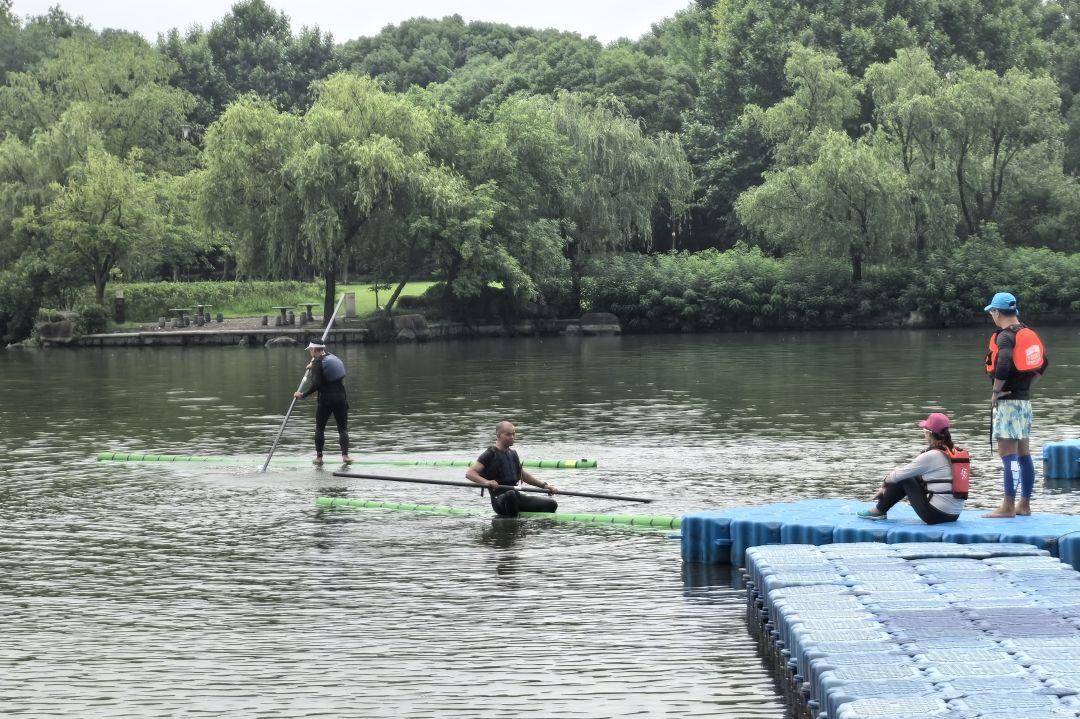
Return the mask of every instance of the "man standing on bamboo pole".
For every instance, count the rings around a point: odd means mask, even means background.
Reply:
[[[327,352],[325,345],[311,341],[307,348],[312,359],[307,366],[309,379],[307,390],[295,392],[293,396],[298,399],[302,399],[318,391],[315,416],[316,425],[315,436],[316,455],[313,461],[316,466],[323,465],[323,453],[325,441],[325,428],[331,415],[334,417],[338,432],[342,463],[349,464],[353,461],[349,455],[348,414],[349,407],[343,380],[346,372],[343,362],[336,356]]]

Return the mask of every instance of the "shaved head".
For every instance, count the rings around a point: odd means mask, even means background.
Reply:
[[[506,450],[516,442],[516,428],[510,421],[504,420],[498,423],[496,427],[496,446],[501,449]]]

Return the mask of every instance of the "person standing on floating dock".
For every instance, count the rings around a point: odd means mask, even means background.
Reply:
[[[513,489],[520,481],[547,490],[550,496],[559,490],[553,485],[535,478],[523,468],[522,463],[516,451],[511,448],[516,440],[516,428],[510,421],[500,421],[496,427],[496,443],[485,450],[466,472],[466,479],[490,490],[491,504],[495,512],[502,516],[515,516],[520,512],[556,512],[557,502],[552,498],[526,494]]]
[[[875,497],[877,503],[875,507],[858,512],[858,516],[874,520],[884,520],[888,511],[906,497],[920,519],[930,525],[953,522],[958,519],[968,495],[970,475],[970,459],[967,452],[954,446],[950,432],[950,421],[944,413],[933,413],[919,423],[929,447],[910,463],[892,470],[886,477]]]
[[[313,464],[322,465],[325,439],[325,428],[331,415],[334,417],[338,433],[342,462],[349,465],[352,461],[349,452],[348,417],[349,406],[343,380],[346,373],[344,364],[338,357],[327,352],[325,346],[312,341],[307,348],[312,359],[307,366],[309,373],[309,385],[306,391],[293,393],[295,398],[302,399],[317,391],[318,393],[315,416],[316,425],[315,436],[316,455]]]
[[[1008,292],[998,292],[984,309],[998,327],[990,339],[985,368],[993,383],[992,396],[992,437],[997,440],[998,452],[1003,465],[1004,499],[999,509],[983,516],[994,518],[1006,518],[1031,514],[1030,502],[1035,482],[1035,469],[1030,450],[1030,435],[1033,416],[1030,398],[1030,387],[1045,371],[1048,365],[1043,344],[1034,331],[1019,322],[1019,309],[1016,297]],[[1016,491],[1019,484],[1020,497],[1017,502]]]

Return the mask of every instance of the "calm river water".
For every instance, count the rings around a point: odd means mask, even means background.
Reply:
[[[255,717],[706,717],[781,719],[786,711],[742,624],[742,597],[727,572],[681,566],[678,544],[663,533],[366,510],[317,511],[313,499],[321,494],[486,507],[473,491],[341,480],[305,465],[256,473],[306,358],[300,350],[160,350],[0,352],[0,714],[36,717],[250,716]],[[987,384],[980,367],[987,330],[554,339],[345,348],[356,455],[472,459],[485,447],[497,419],[515,419],[524,458],[598,458],[599,470],[547,472],[542,476],[567,488],[657,496],[656,514],[796,498],[868,495],[885,470],[916,453],[921,436],[913,423],[930,410],[945,408],[955,417],[956,437],[975,451],[977,507],[993,506],[999,494],[998,464],[987,451]],[[1070,328],[1044,329],[1054,367],[1038,388],[1036,442],[1080,437],[1080,336]],[[100,450],[250,455],[249,468],[94,462]],[[1040,482],[1035,510],[1080,512],[1080,492]],[[281,455],[309,453],[312,405],[303,404],[291,423]],[[458,479],[462,470],[383,468],[381,472]],[[563,508],[612,512],[616,504],[564,498]]]

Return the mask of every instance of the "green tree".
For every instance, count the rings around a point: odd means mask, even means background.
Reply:
[[[231,107],[208,132],[203,199],[211,223],[235,233],[243,250],[240,255],[247,263],[260,259],[279,270],[302,259],[318,270],[325,280],[324,313],[328,318],[333,310],[337,275],[343,259],[369,249],[378,249],[381,238],[401,237],[400,224],[412,207],[421,206],[438,209],[452,206],[463,188],[458,175],[432,162],[429,152],[434,135],[434,124],[429,112],[402,96],[383,92],[373,79],[340,72],[318,85],[314,105],[301,116],[278,112],[264,101],[249,98]]]
[[[853,282],[862,280],[864,262],[892,257],[894,248],[902,247],[909,238],[906,229],[911,226],[905,177],[883,154],[881,146],[868,139],[853,141],[844,133],[830,130],[824,137],[814,161],[765,173],[764,183],[743,193],[735,206],[740,218],[751,230],[763,233],[777,245],[810,253],[844,253],[850,260]]]
[[[42,222],[55,242],[54,249],[70,265],[86,272],[94,282],[96,303],[103,304],[105,289],[111,272],[137,243],[159,231],[159,221],[154,202],[153,188],[131,159],[124,161],[101,150],[91,150],[84,164],[76,169],[70,182],[58,190],[57,196],[43,209]]]
[[[68,110],[79,107],[85,112],[92,127],[101,134],[105,148],[114,155],[125,156],[136,147],[144,150],[143,161],[156,168],[184,170],[191,165],[196,155],[196,149],[182,137],[182,128],[195,101],[187,92],[168,86],[169,63],[138,37],[117,34],[100,40],[70,39],[58,43],[56,56],[45,61],[38,72],[9,73],[7,85],[0,87],[0,118],[9,133],[27,141],[36,130],[52,125]]]
[[[536,35],[552,35],[550,33],[496,23],[477,21],[467,23],[457,14],[436,20],[422,17],[409,19],[397,25],[389,25],[374,37],[363,37],[347,41],[335,50],[335,61],[340,69],[369,75],[377,79],[390,89],[403,92],[415,85],[423,87],[435,82],[444,82],[471,59],[480,56],[500,58],[510,53],[520,39]]]
[[[498,117],[501,123],[529,128],[527,133],[511,133],[511,152],[529,160],[546,194],[547,217],[559,223],[571,269],[570,311],[581,309],[581,280],[585,259],[591,254],[626,247],[636,240],[646,247],[651,240],[652,209],[667,201],[676,217],[683,212],[692,190],[689,166],[677,138],[664,132],[649,137],[615,100],[597,108],[572,93],[563,93],[553,100],[541,97],[514,96],[501,106]]]
[[[205,167],[199,174],[199,204],[206,226],[234,236],[238,271],[246,276],[289,275],[295,270],[302,255],[299,238],[300,210],[292,179],[286,173],[285,166],[297,146],[299,119],[291,113],[279,111],[267,100],[249,94],[234,102],[207,131],[203,156]]]
[[[337,273],[342,258],[362,247],[379,248],[380,231],[401,221],[414,206],[430,207],[439,212],[453,204],[464,188],[458,175],[432,162],[429,152],[434,136],[434,122],[429,113],[404,97],[383,92],[372,79],[342,72],[320,84],[314,106],[300,119],[297,147],[284,166],[297,194],[301,211],[301,235],[312,262],[321,272],[326,283],[325,310],[332,311]]]
[[[873,115],[877,131],[881,133],[892,149],[893,161],[905,174],[916,255],[923,258],[929,247],[954,239],[958,213],[956,199],[953,195],[949,163],[944,161],[945,132],[938,99],[943,83],[928,54],[922,49],[900,50],[895,59],[887,63],[876,63],[867,70],[864,80],[869,97],[873,104]]]
[[[455,205],[437,215],[423,210],[408,217],[409,242],[401,246],[418,249],[426,257],[430,268],[445,279],[444,302],[450,305],[483,295],[497,281],[508,301],[518,311],[526,302],[539,302],[561,295],[568,279],[568,265],[563,255],[565,241],[559,232],[559,223],[547,217],[550,206],[547,181],[556,177],[560,169],[556,165],[566,146],[549,121],[546,134],[521,122],[519,117],[508,123],[466,121],[438,104],[430,93],[413,93],[415,100],[432,108],[436,131],[432,151],[435,160],[462,175],[465,185]],[[413,262],[398,266],[414,267]]]
[[[818,146],[827,133],[844,130],[845,125],[858,115],[860,84],[845,71],[837,56],[796,45],[785,64],[785,75],[792,94],[764,111],[752,104],[747,108],[745,121],[761,122],[763,135],[773,143],[773,153],[776,165],[787,166],[814,159],[818,154]]]
[[[229,13],[206,30],[196,25],[183,36],[175,29],[158,39],[158,48],[173,64],[172,82],[200,99],[195,112],[196,123],[206,127],[232,102],[244,94],[254,93],[273,102],[277,107],[295,110],[305,108],[310,103],[309,87],[312,82],[326,77],[333,66],[334,46],[332,36],[316,27],[303,29],[294,35],[288,16],[270,6],[263,0],[242,0],[233,5]]]
[[[88,38],[93,36],[93,31],[79,19],[73,19],[57,6],[53,7],[44,15],[30,17],[23,21],[13,14],[11,0],[0,0],[0,78],[4,78],[9,72],[33,71],[44,60],[55,55],[57,45],[61,40],[76,36]]]
[[[890,61],[901,48],[926,47],[937,67],[953,71],[967,65],[1003,72],[1013,67],[1040,68],[1050,61],[1049,39],[1060,25],[1061,10],[1057,3],[1038,0],[911,0],[906,2],[809,0],[781,3],[764,0],[731,0],[711,6],[712,22],[703,38],[703,70],[698,74],[699,94],[685,124],[687,147],[701,191],[700,207],[695,214],[695,232],[719,244],[739,237],[739,227],[727,219],[737,195],[760,180],[762,172],[770,167],[770,146],[745,131],[738,121],[747,105],[770,107],[787,95],[783,70],[792,42],[836,55],[849,75],[859,78],[871,64]]]
[[[955,81],[947,83],[939,97],[942,124],[947,134],[945,148],[955,179],[955,190],[967,235],[980,234],[983,224],[999,220],[999,205],[1003,197],[1022,182],[1022,170],[1029,170],[1033,165],[1061,164],[1061,138],[1065,128],[1060,116],[1060,100],[1055,82],[1047,76],[1036,76],[1017,70],[1010,70],[1001,76],[992,70],[968,70],[958,73]]]
[[[220,256],[223,263],[223,280],[228,267],[228,253],[231,249],[229,234],[205,226],[201,221],[198,204],[200,175],[196,171],[185,175],[159,174],[151,179],[157,215],[160,219],[159,232],[142,235],[121,266],[125,276],[134,279],[151,279],[165,274],[178,281],[183,273],[196,269],[210,269],[213,256]]]
[[[567,34],[554,36],[537,34],[519,41],[511,52],[500,58],[487,54],[475,56],[433,91],[456,112],[470,118],[490,119],[501,102],[517,92],[553,97],[561,91],[571,91],[592,103],[605,102],[612,96],[617,97],[632,117],[642,120],[648,132],[677,131],[681,125],[681,115],[692,103],[696,88],[694,78],[687,68],[663,57],[649,55],[624,43],[605,48],[594,40]]]

